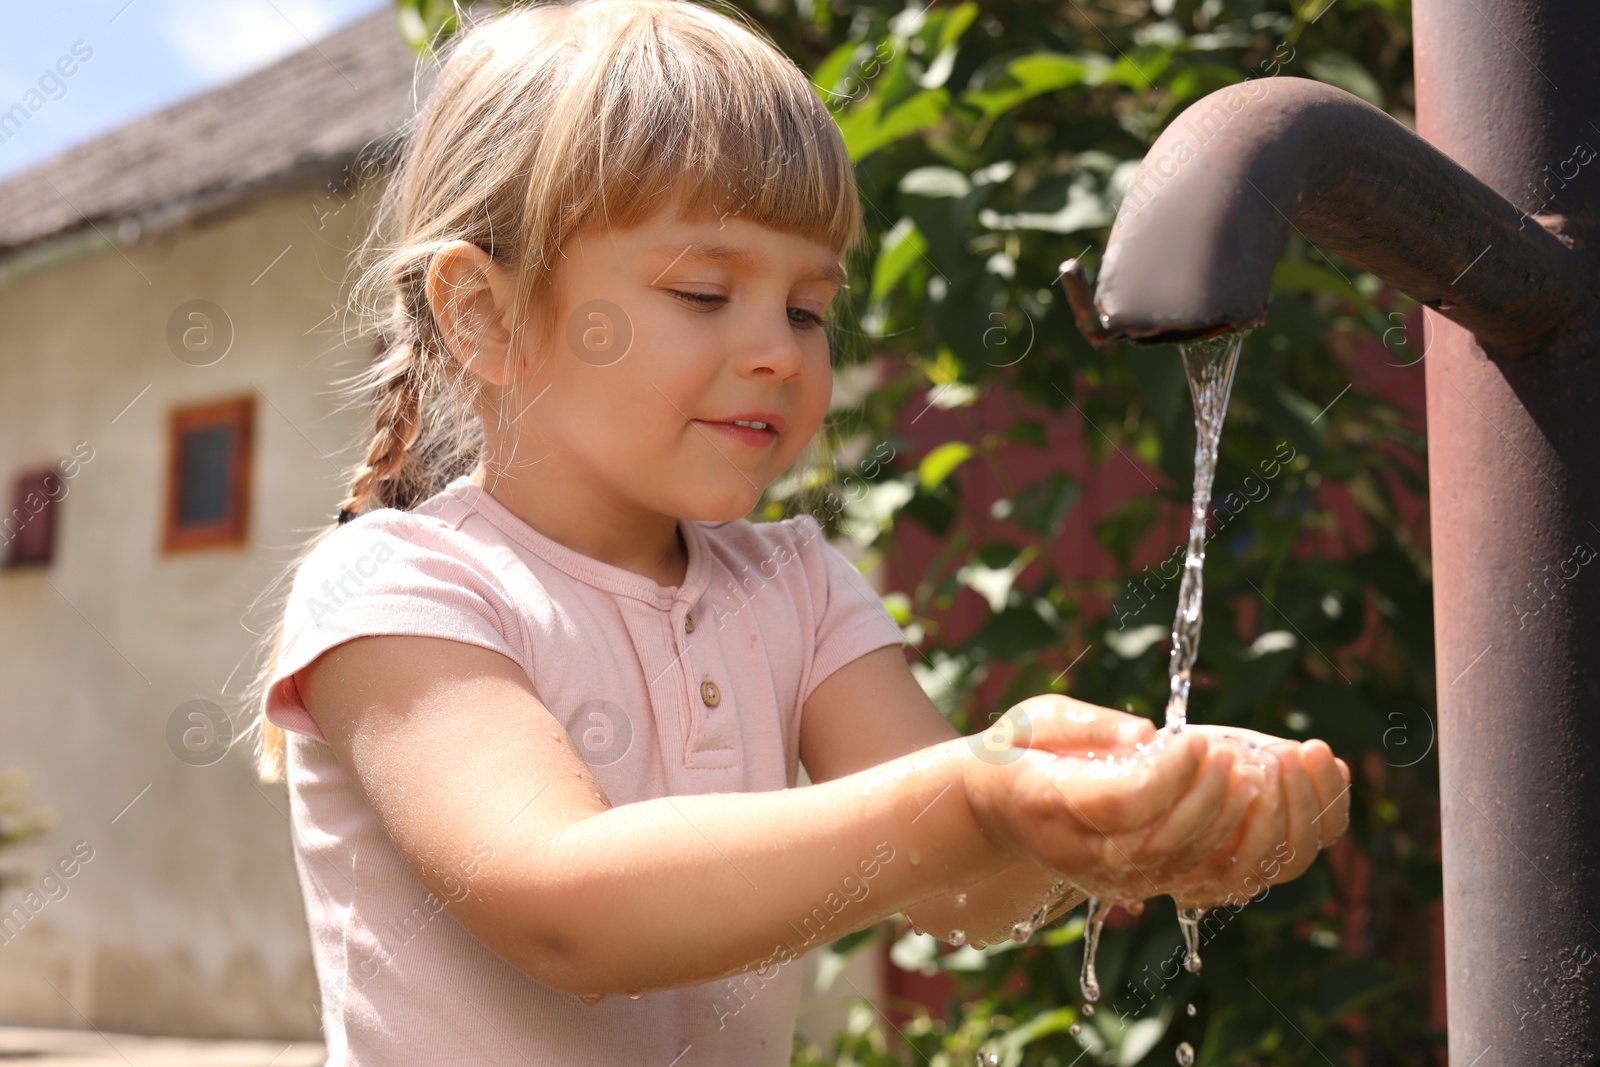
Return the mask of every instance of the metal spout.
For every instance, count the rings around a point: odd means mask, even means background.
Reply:
[[[1555,236],[1432,145],[1379,109],[1342,90],[1307,79],[1279,77],[1249,81],[1216,91],[1187,108],[1158,139],[1136,173],[1114,221],[1094,294],[1077,260],[1062,263],[1063,285],[1081,331],[1099,347],[1123,339],[1142,344],[1169,343],[1257,327],[1265,323],[1274,269],[1291,228],[1322,247],[1337,252],[1466,328],[1502,355],[1527,353],[1560,324],[1589,323],[1595,303],[1578,258]]]

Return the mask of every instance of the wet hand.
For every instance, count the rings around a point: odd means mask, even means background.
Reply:
[[[1208,736],[1214,744],[1232,747],[1244,762],[1261,761],[1268,785],[1225,845],[1179,880],[1171,892],[1180,906],[1211,907],[1224,903],[1240,904],[1270,887],[1297,878],[1307,870],[1321,849],[1331,846],[1342,834],[1349,824],[1349,769],[1322,740],[1298,742],[1239,728],[1191,724],[1184,732],[1198,731]]]
[[[1150,720],[1056,695],[1044,695],[1020,702],[983,734],[972,736],[963,774],[970,806],[982,829],[991,839],[1061,873],[1076,886],[1111,901],[1130,902],[1168,893],[1189,872],[1215,855],[1235,835],[1253,801],[1266,784],[1261,769],[1237,757],[1244,747],[1197,731],[1160,737]]]

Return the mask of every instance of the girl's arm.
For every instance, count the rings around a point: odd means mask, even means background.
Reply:
[[[833,673],[816,687],[803,709],[801,724],[801,757],[812,782],[830,781],[927,746],[956,742],[962,736],[919,686],[899,648],[885,647],[861,656]],[[1014,926],[1031,918],[1063,876],[1015,853],[1007,865],[988,877],[953,889],[904,911],[908,919],[918,927],[947,942],[957,929],[976,947],[1009,939]],[[1052,922],[1084,900],[1084,894],[1069,883],[1057,889],[1044,923]],[[985,746],[979,737],[965,738],[974,758],[1010,758]]]
[[[1011,868],[1017,855],[981,832],[968,799],[972,750],[965,739],[944,742],[820,784],[769,792],[665,796],[612,808],[568,735],[540,701],[521,667],[499,653],[438,637],[372,636],[349,640],[320,655],[299,677],[305,704],[342,763],[352,772],[391,839],[419,880],[486,946],[540,982],[576,994],[649,990],[702,982],[757,966],[774,967],[835,938]],[[1192,783],[1225,790],[1229,767],[1197,737],[1151,758],[1139,784],[1100,783],[1081,798],[1106,817],[1105,801],[1142,813],[1165,810]],[[1015,780],[1047,808],[1025,815],[1052,824],[1058,786],[1041,791],[1021,763]],[[1045,837],[1078,855],[1079,836],[1050,828]]]

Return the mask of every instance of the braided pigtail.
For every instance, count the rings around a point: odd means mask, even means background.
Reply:
[[[405,509],[414,503],[406,489],[416,478],[414,471],[406,471],[409,452],[422,428],[421,409],[425,374],[419,365],[423,358],[419,327],[414,317],[406,314],[399,339],[384,349],[370,372],[374,432],[364,460],[355,473],[348,495],[340,503],[338,522],[345,523],[376,501],[376,506]]]

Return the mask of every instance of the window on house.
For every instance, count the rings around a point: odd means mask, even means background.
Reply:
[[[8,568],[31,565],[49,565],[53,556],[57,502],[65,495],[66,486],[60,472],[52,467],[22,474],[16,481],[12,507],[0,520],[0,543],[3,547],[4,566]]]
[[[164,546],[166,552],[246,544],[253,427],[253,396],[240,399],[181,409],[171,415],[168,449],[168,486]]]

